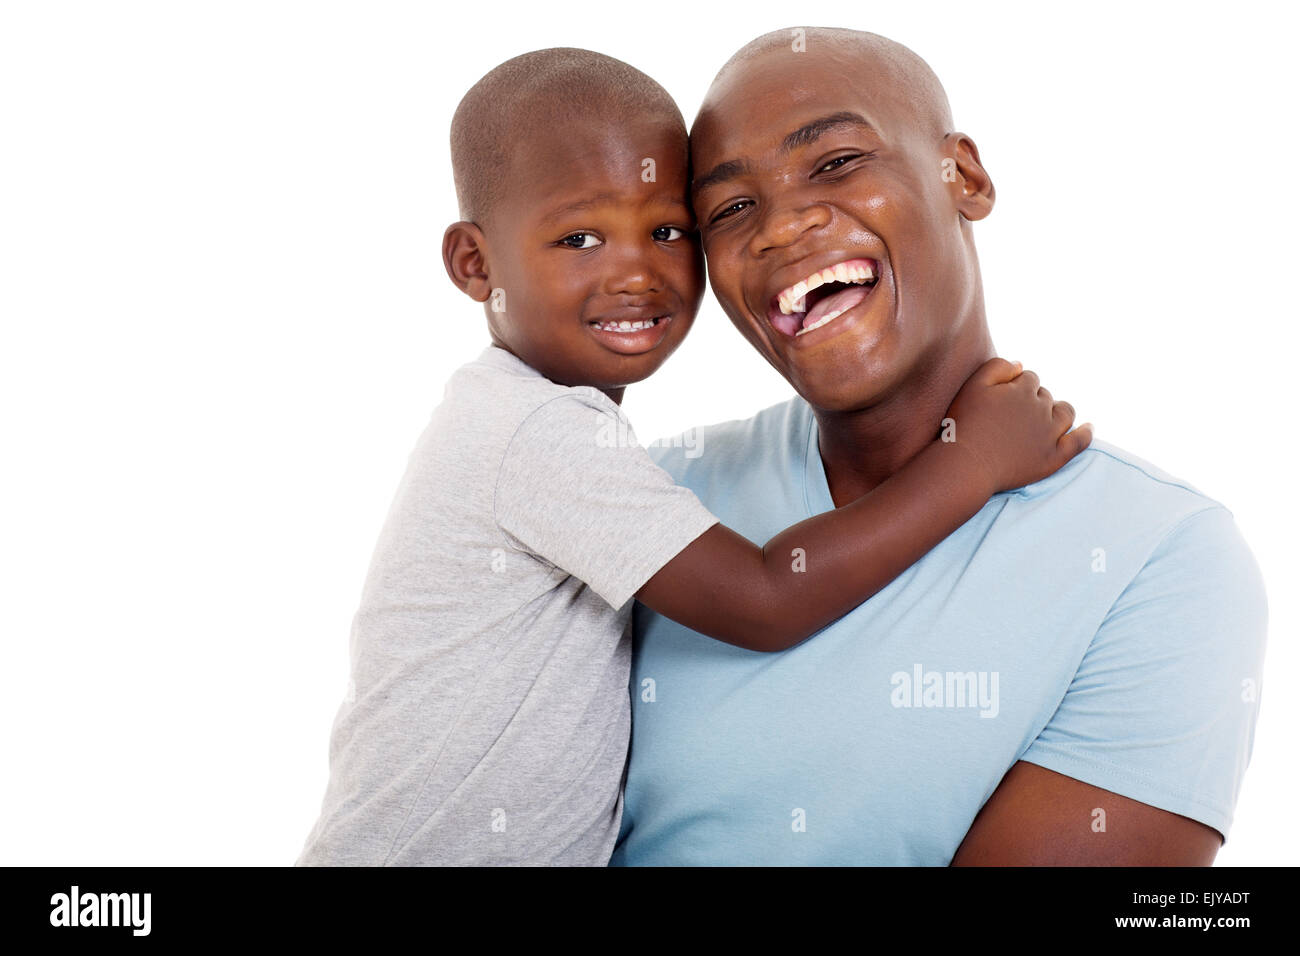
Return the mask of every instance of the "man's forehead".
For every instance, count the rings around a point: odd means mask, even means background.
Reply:
[[[782,42],[730,61],[710,87],[692,129],[692,151],[698,163],[714,157],[715,150],[770,150],[802,122],[840,111],[851,111],[864,116],[881,136],[893,142],[913,131],[942,136],[951,130],[951,118],[943,86],[926,63],[905,47],[880,36],[849,31],[809,31],[806,48],[798,49]]]
[[[900,97],[890,91],[888,74],[867,69],[843,69],[842,58],[811,64],[790,61],[809,54],[785,54],[765,54],[761,61],[739,65],[717,80],[709,92],[691,130],[692,145],[714,146],[747,144],[757,146],[760,139],[764,149],[779,147],[786,136],[804,124],[822,117],[843,113],[857,115],[882,135],[890,125]]]
[[[836,89],[825,95],[755,105],[740,111],[724,108],[700,114],[691,132],[691,151],[697,172],[709,163],[776,154],[778,159],[834,130],[853,130],[883,138],[887,135],[889,110],[882,108],[882,100],[855,95],[851,91]]]

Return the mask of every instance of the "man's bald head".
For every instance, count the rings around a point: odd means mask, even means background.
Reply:
[[[455,112],[451,126],[451,149],[454,180],[462,219],[485,225],[509,182],[511,163],[528,160],[541,137],[562,135],[576,124],[624,123],[628,117],[660,122],[685,131],[683,118],[671,96],[652,78],[624,62],[596,52],[574,48],[550,48],[511,58],[490,71],[467,92]]]
[[[788,57],[791,70],[797,70],[805,57],[814,58],[832,57],[854,68],[870,72],[872,89],[889,92],[910,117],[910,121],[926,135],[940,138],[953,130],[953,121],[947,95],[937,76],[923,59],[904,45],[874,33],[835,27],[800,27],[774,31],[756,38],[737,51],[717,73],[698,115],[703,116],[720,93],[734,82],[741,82],[749,67],[776,57]],[[796,39],[802,39],[803,52],[794,52]]]

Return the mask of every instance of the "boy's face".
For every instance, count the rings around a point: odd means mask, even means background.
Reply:
[[[979,218],[987,209],[963,196],[963,180],[944,173],[957,167],[943,162],[974,145],[923,127],[904,95],[888,87],[887,73],[824,48],[815,53],[771,52],[719,79],[691,133],[696,178],[694,203],[714,291],[733,324],[814,408],[856,410],[882,400],[926,363],[940,360],[978,296],[978,275],[960,217]],[[781,308],[810,276],[848,262],[848,272],[806,294],[803,314],[786,314]],[[803,334],[796,333],[827,314],[833,318]],[[970,156],[961,155],[961,174],[974,170]]]
[[[692,323],[703,293],[703,263],[688,197],[688,149],[684,131],[667,123],[619,117],[610,122],[548,131],[511,165],[509,188],[492,215],[486,258],[491,287],[504,293],[503,311],[495,311],[489,299],[489,324],[493,342],[506,348],[559,384],[596,386],[620,401],[622,387],[651,375],[681,343]],[[615,330],[624,323],[644,328]]]

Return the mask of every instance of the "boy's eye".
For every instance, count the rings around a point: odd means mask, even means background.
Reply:
[[[599,239],[593,234],[589,233],[574,233],[559,241],[573,249],[587,249],[592,248],[599,243]]]
[[[672,226],[662,226],[653,231],[652,236],[656,241],[669,241],[679,239],[684,237],[686,233],[683,229]]]

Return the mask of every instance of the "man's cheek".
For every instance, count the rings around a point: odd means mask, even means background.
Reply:
[[[739,300],[739,271],[722,250],[716,246],[711,247],[706,244],[705,249],[708,279],[712,288],[719,297],[731,301]]]

